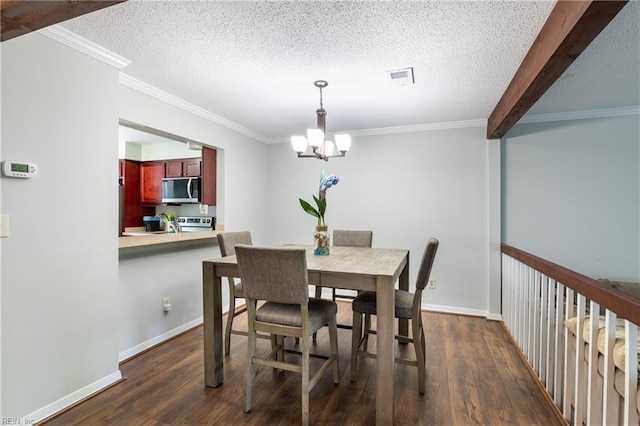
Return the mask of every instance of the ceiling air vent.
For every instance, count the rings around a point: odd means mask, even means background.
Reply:
[[[393,84],[402,86],[416,83],[414,82],[413,68],[409,66],[409,68],[387,71],[390,80]]]

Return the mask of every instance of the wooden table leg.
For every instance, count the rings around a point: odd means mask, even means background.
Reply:
[[[215,266],[213,263],[203,262],[203,317],[204,351],[205,385],[211,387],[216,387],[223,383],[223,344],[222,321],[222,285],[221,278],[216,276],[215,271]]]
[[[399,290],[409,291],[409,252],[407,252],[406,264],[400,275],[399,280]],[[409,321],[405,319],[398,320],[398,336],[404,336],[408,339],[399,338],[399,342],[405,344],[409,342],[408,338],[409,334],[409,329],[408,325]]]
[[[376,367],[377,371],[376,380],[376,425],[392,425],[394,417],[394,323],[394,318],[395,292],[393,279],[390,277],[378,276],[376,281],[377,301],[377,334],[376,338],[377,344],[377,352]]]

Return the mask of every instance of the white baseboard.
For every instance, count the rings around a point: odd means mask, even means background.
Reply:
[[[122,379],[121,371],[119,370],[110,375],[80,389],[20,419],[20,423],[12,423],[15,424],[33,424],[53,415],[99,391]]]
[[[420,309],[424,310],[444,313],[466,315],[471,316],[486,317],[488,318],[489,313],[485,310],[479,310],[448,306],[442,305],[422,304]]]
[[[502,321],[503,319],[501,314],[495,314],[489,313],[486,318],[489,320],[498,321]]]
[[[150,339],[124,351],[119,353],[119,361],[121,362],[160,343],[203,323],[203,317],[199,317],[174,329]]]
[[[499,314],[494,314],[484,310],[480,310],[463,308],[443,305],[422,304],[420,309],[431,311],[452,314],[456,314],[481,317],[485,317],[489,320],[496,320],[501,321],[503,317]],[[330,288],[324,287],[322,291],[322,297],[328,299],[332,298],[332,289]],[[358,292],[340,289],[341,293],[347,294],[351,293],[355,296]],[[310,293],[315,295],[315,292]]]
[[[122,375],[120,370],[112,374],[70,394],[22,418],[16,417],[14,424],[33,424],[53,415],[91,395],[101,390],[122,379]],[[119,362],[120,362],[186,331],[203,323],[203,317],[199,317],[174,329],[162,334],[124,351],[119,353]],[[223,313],[228,312],[228,305],[223,308]]]

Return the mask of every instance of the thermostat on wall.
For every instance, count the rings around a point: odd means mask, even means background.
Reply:
[[[37,165],[33,163],[24,162],[2,161],[2,171],[4,175],[8,177],[25,178],[29,178],[36,177],[38,173]]]

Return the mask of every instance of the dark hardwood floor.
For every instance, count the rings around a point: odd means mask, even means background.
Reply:
[[[225,383],[217,388],[206,388],[203,375],[202,327],[198,327],[123,363],[120,367],[125,380],[43,423],[47,425],[288,425],[300,423],[300,376],[292,373],[277,373],[265,367],[255,378],[252,413],[245,413],[242,389],[246,357],[246,337],[233,335],[231,354],[225,358]],[[395,411],[397,425],[419,424],[424,425],[559,425],[563,423],[537,385],[499,322],[472,317],[424,312],[427,346],[427,375],[425,396],[417,391],[417,370],[413,367],[396,364]],[[341,382],[338,386],[333,384],[329,371],[310,393],[310,422],[319,425],[375,425],[375,359],[360,359],[357,382],[350,382],[350,354],[351,330],[340,329],[339,336]],[[325,328],[319,332],[314,353],[328,353],[328,334]],[[342,301],[339,305],[339,323],[351,323],[350,304]],[[407,356],[413,355],[412,345],[398,345],[398,351]],[[258,338],[258,347],[268,353],[269,341]],[[246,315],[236,317],[237,325],[246,327]],[[312,374],[320,361],[311,360]],[[295,344],[292,338],[288,345],[293,348]]]

